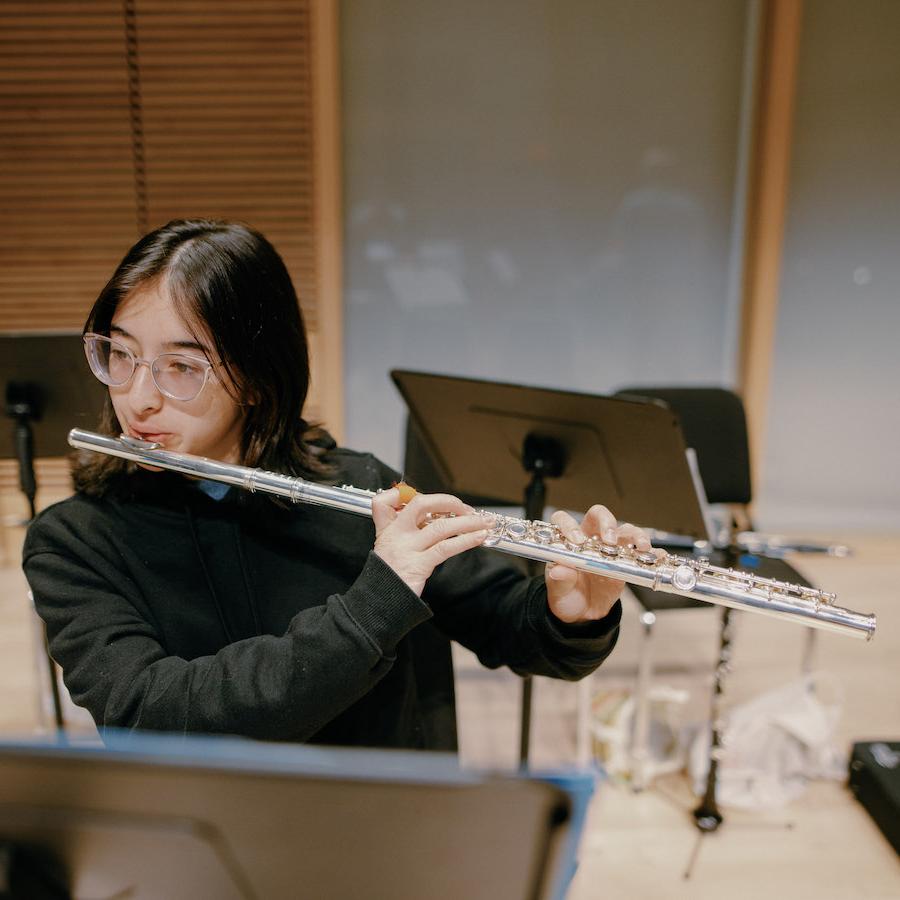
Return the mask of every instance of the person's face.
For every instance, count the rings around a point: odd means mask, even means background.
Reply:
[[[158,442],[168,451],[194,454],[229,463],[240,463],[240,451],[245,412],[226,391],[220,379],[228,377],[220,366],[213,369],[198,396],[188,401],[174,400],[161,393],[155,384],[148,366],[138,365],[131,379],[120,387],[109,387],[110,397],[123,433],[145,440]],[[218,364],[211,340],[202,333],[200,345],[175,310],[165,283],[157,283],[136,290],[121,303],[112,319],[110,337],[124,344],[139,358],[151,361],[160,353],[175,352]]]

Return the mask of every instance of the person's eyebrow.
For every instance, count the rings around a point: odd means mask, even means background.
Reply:
[[[163,346],[173,349],[180,349],[197,350],[205,355],[209,356],[209,350],[202,344],[196,341],[191,340],[187,341],[176,341],[168,342]]]
[[[210,351],[202,344],[194,340],[185,340],[183,341],[169,341],[162,346],[172,350],[196,350],[208,356]],[[119,326],[115,325],[110,325],[110,334],[119,336],[135,340],[134,336]]]

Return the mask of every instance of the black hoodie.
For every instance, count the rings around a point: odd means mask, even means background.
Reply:
[[[542,579],[529,579],[499,554],[479,549],[450,560],[433,573],[420,600],[372,551],[375,530],[370,519],[326,508],[301,505],[287,510],[233,488],[223,500],[214,500],[187,479],[177,474],[140,472],[127,478],[125,487],[98,499],[78,494],[45,510],[28,529],[23,564],[39,613],[46,623],[51,647],[74,701],[90,711],[98,726],[185,732],[227,733],[263,739],[406,748],[454,749],[457,743],[448,637],[473,650],[487,667],[507,665],[516,671],[576,680],[596,668],[615,646],[622,609],[618,603],[604,621],[567,627],[549,613]],[[339,481],[372,490],[391,485],[398,476],[371,456],[338,449],[329,458],[339,467]]]

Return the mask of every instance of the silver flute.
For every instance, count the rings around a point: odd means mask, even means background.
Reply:
[[[547,522],[526,520],[479,510],[486,520],[486,547],[509,554],[546,563],[558,563],[574,569],[720,605],[758,613],[868,640],[875,633],[876,621],[874,614],[863,614],[839,607],[834,594],[803,586],[759,577],[748,572],[711,565],[707,559],[686,557],[613,545],[592,537],[580,545],[568,541],[557,526]],[[373,492],[351,486],[331,486],[296,477],[164,450],[160,444],[124,436],[115,438],[73,428],[67,439],[73,448],[97,452],[198,478],[226,483],[253,492],[263,492],[285,497],[296,503],[319,505],[371,517]]]

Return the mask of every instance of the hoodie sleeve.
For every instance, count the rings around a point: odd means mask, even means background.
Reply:
[[[543,577],[531,578],[490,551],[477,549],[449,561],[433,574],[423,595],[434,611],[435,623],[450,637],[476,653],[482,664],[491,668],[506,665],[519,674],[535,674],[570,680],[577,680],[593,672],[612,651],[617,641],[622,612],[621,602],[617,601],[608,615],[597,622],[573,625],[558,620],[549,609]]]
[[[22,561],[40,615],[46,623],[52,656],[60,663],[72,700],[90,711],[99,727],[238,734],[259,739],[306,740],[368,692],[393,668],[399,641],[418,624],[431,617],[431,610],[376,556],[370,553],[358,578],[348,590],[294,616],[284,634],[259,636],[233,642],[215,654],[189,660],[168,654],[152,609],[115,557],[115,542],[104,540],[103,531],[113,526],[89,504],[61,505],[42,514],[29,529]]]
[[[612,651],[617,641],[622,612],[621,602],[617,601],[607,616],[596,622],[571,625],[558,620],[550,611],[543,577],[530,578],[514,562],[495,551],[479,548],[454,557],[436,569],[426,584],[423,597],[433,611],[435,624],[448,636],[475,652],[482,664],[491,668],[507,666],[519,674],[536,674],[576,681],[594,671]],[[382,464],[380,476],[384,485],[396,483],[400,476]]]

